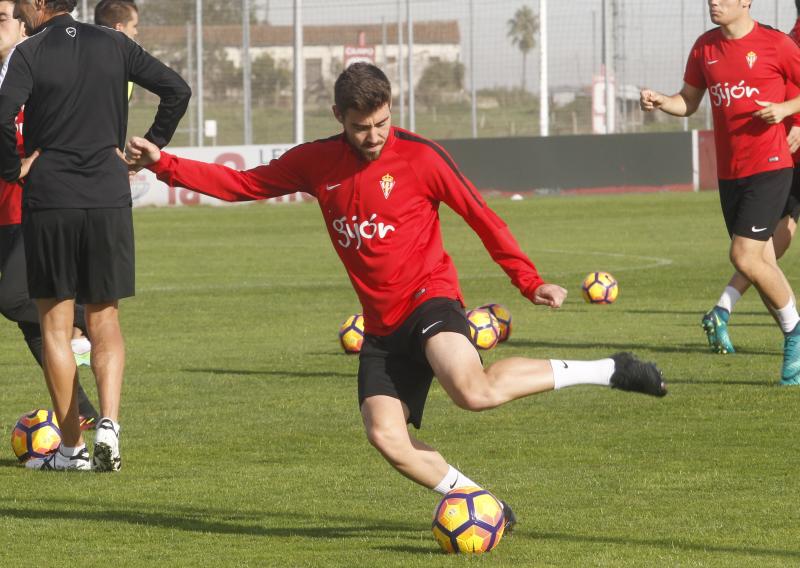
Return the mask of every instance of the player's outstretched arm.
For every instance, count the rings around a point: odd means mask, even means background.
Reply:
[[[161,157],[161,152],[157,145],[142,137],[132,137],[126,145],[124,155],[129,164],[130,168],[140,169],[146,167],[159,161]]]
[[[209,163],[178,157],[160,150],[157,145],[145,138],[133,136],[126,145],[125,157],[130,169],[134,170],[146,167],[155,173],[158,179],[174,187],[183,187],[199,193],[227,201],[248,201],[266,199],[300,191],[306,191],[304,180],[298,172],[304,163],[303,156],[295,149],[284,154],[281,158],[249,170],[239,171],[222,164]]]
[[[640,93],[640,107],[643,111],[648,112],[659,110],[671,115],[681,117],[688,117],[695,113],[701,103],[705,90],[684,83],[683,87],[680,92],[670,96],[665,95],[659,92],[649,89],[643,89]]]
[[[535,304],[540,305],[546,305],[554,308],[558,308],[562,305],[568,294],[567,290],[560,286],[553,284],[544,283],[537,288],[531,301]]]

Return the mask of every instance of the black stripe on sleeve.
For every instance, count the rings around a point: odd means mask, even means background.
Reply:
[[[395,130],[395,135],[399,138],[403,140],[425,144],[434,150],[445,162],[459,179],[464,187],[478,204],[483,209],[484,203],[480,200],[471,187],[452,159],[440,146],[429,140],[406,131],[399,130]]]

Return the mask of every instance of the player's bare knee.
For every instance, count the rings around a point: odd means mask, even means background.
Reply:
[[[389,460],[403,452],[404,446],[408,446],[408,434],[405,430],[398,432],[396,428],[373,425],[366,430],[368,442]]]
[[[751,255],[736,249],[732,249],[730,255],[730,260],[734,267],[745,277],[752,281],[758,264],[759,264],[758,260]]]

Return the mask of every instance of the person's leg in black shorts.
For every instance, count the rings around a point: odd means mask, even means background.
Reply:
[[[499,361],[484,369],[479,354],[469,338],[468,324],[462,307],[458,301],[444,298],[434,298],[422,304],[390,336],[378,337],[367,334],[360,356],[358,384],[359,404],[368,439],[392,466],[409,479],[443,494],[455,488],[477,484],[451,465],[433,448],[415,438],[406,427],[409,423],[419,429],[428,392],[434,374],[450,398],[460,407],[472,411],[488,410],[515,399],[550,390],[581,384],[592,384],[662,396],[667,393],[659,370],[652,364],[639,361],[629,354],[623,353],[598,361],[535,360],[516,357]],[[514,515],[508,511],[508,520]]]
[[[38,313],[35,303],[28,296],[26,269],[21,225],[0,226],[0,313],[7,319],[17,324],[31,353],[41,368],[42,365],[42,339]],[[81,416],[81,425],[84,429],[92,427],[99,416],[79,381],[77,391],[79,412]],[[83,306],[75,305],[75,325],[85,333],[86,328]]]
[[[133,228],[130,208],[117,209],[67,209],[30,211],[23,222],[30,297],[35,299],[40,316],[44,345],[44,369],[56,413],[62,428],[63,446],[84,452],[74,395],[75,383],[73,379],[75,364],[70,345],[75,300],[85,305],[88,331],[93,343],[92,368],[97,382],[102,417],[98,422],[95,443],[94,470],[115,471],[120,468],[118,415],[125,356],[118,316],[118,299],[134,295]],[[32,463],[30,467],[35,468],[40,464]]]
[[[737,270],[731,277],[714,308],[704,315],[702,321],[711,350],[718,353],[735,353],[728,329],[730,316],[737,302],[751,285],[750,281]],[[790,189],[784,202],[780,218],[764,250],[764,257],[768,263],[776,265],[790,245],[795,232],[800,211],[800,167],[794,167]],[[720,180],[720,199],[728,228],[731,235],[741,206],[739,202],[743,188],[747,190],[747,180]],[[753,176],[755,182],[754,191],[774,192],[776,198],[779,194],[770,186],[784,181],[785,173],[769,172],[768,175]],[[763,303],[779,324],[777,311],[765,297],[761,295]],[[754,219],[749,228],[761,228],[755,224],[759,221]],[[781,276],[787,287],[791,288],[781,272]],[[771,207],[777,207],[779,203],[773,203]],[[747,220],[743,226],[749,226]]]

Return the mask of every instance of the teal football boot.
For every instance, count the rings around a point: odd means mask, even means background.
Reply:
[[[785,335],[783,363],[780,386],[800,386],[800,324],[797,324],[793,330]]]
[[[711,351],[722,354],[734,354],[735,350],[728,333],[728,321],[730,317],[730,312],[723,308],[716,306],[704,315],[701,322],[706,335]]]

